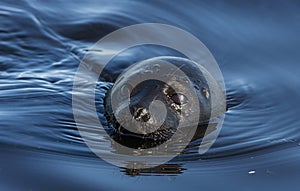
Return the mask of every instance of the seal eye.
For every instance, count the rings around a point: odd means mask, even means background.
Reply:
[[[170,97],[173,102],[178,105],[183,105],[183,104],[187,103],[188,100],[185,95],[178,93],[173,94],[171,97]]]

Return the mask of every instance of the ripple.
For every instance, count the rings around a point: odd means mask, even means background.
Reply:
[[[57,171],[69,177],[83,177],[96,169],[104,171],[102,179],[114,177],[112,183],[121,179],[114,175],[120,171],[128,175],[142,175],[147,176],[184,174],[181,178],[191,182],[196,178],[210,182],[217,176],[236,174],[234,184],[239,175],[245,175],[244,180],[250,177],[270,176],[287,177],[299,168],[300,123],[298,119],[300,90],[299,85],[299,23],[299,6],[290,2],[272,3],[263,3],[258,6],[252,3],[231,5],[224,2],[198,2],[200,6],[194,6],[195,2],[188,2],[183,7],[181,3],[161,2],[160,6],[153,2],[123,2],[113,3],[106,1],[99,3],[95,1],[73,3],[61,1],[53,2],[30,1],[0,3],[0,50],[0,141],[4,154],[11,152],[15,153],[14,162],[24,159],[23,152],[29,155],[28,166],[33,167],[37,161],[41,166],[35,167],[42,172],[44,164],[52,167],[45,170],[44,175],[54,177]],[[126,169],[115,169],[102,161],[90,151],[81,138],[73,117],[72,106],[72,93],[73,79],[78,65],[93,43],[110,32],[121,27],[143,22],[154,22],[172,24],[191,32],[206,44],[216,58],[224,75],[226,83],[228,109],[220,135],[211,149],[204,155],[197,154],[198,142],[192,142],[183,154],[166,164],[153,169],[147,169],[137,172]],[[147,58],[163,55],[183,56],[173,51],[153,46],[133,48],[118,55],[106,69],[103,83],[112,82],[128,65]],[[63,172],[50,165],[53,161],[63,167],[66,163],[70,165],[66,170],[74,169],[73,165],[78,165],[78,171]],[[106,154],[111,148],[106,145],[100,145],[101,151]],[[96,186],[99,179],[90,178]],[[174,185],[179,187],[179,183],[175,181]],[[65,177],[57,176],[64,181]],[[85,126],[84,128],[98,128]],[[211,174],[211,178],[204,179]]]

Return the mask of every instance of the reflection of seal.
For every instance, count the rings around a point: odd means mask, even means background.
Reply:
[[[179,129],[177,129],[180,119],[187,129],[190,125],[200,124],[199,127],[204,128],[204,131],[196,131],[199,132],[205,132],[205,125],[204,124],[212,118],[216,117],[224,112],[225,96],[217,82],[209,73],[206,69],[187,59],[175,57],[158,57],[144,61],[138,66],[134,66],[119,76],[114,86],[119,87],[118,91],[109,91],[105,98],[106,117],[108,122],[110,135],[118,142],[125,146],[136,148],[146,148],[153,147],[166,141]],[[177,75],[176,71],[167,71],[166,76],[167,82],[155,79],[149,79],[139,83],[133,87],[128,82],[133,79],[148,73],[156,73],[160,68],[157,60],[162,60],[172,64],[184,73],[185,77]],[[141,133],[132,132],[122,126],[118,121],[115,116],[123,112],[124,105],[129,108],[131,115],[126,119],[129,121],[134,120],[139,122],[139,127],[137,127]],[[195,117],[192,110],[193,102],[191,98],[191,91],[196,92],[199,102],[200,116]],[[112,99],[126,96],[130,97],[130,103],[121,100],[118,103],[116,111],[112,107]],[[166,115],[162,117],[163,109],[158,106],[153,106],[154,101],[158,101],[166,106],[165,111]],[[160,127],[150,131],[153,123],[160,123],[157,121],[161,121]]]

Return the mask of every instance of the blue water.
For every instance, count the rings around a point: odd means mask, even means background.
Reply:
[[[6,191],[33,190],[213,190],[298,190],[300,171],[300,123],[298,115],[300,111],[300,79],[299,75],[300,67],[300,1],[294,1],[169,1],[49,1],[26,0],[22,1],[1,1],[0,6],[0,166],[0,190]],[[94,43],[105,35],[119,28],[134,24],[150,22],[161,23],[173,25],[192,33],[204,43],[216,58],[225,80],[229,109],[226,113],[224,124],[218,139],[208,153],[201,157],[191,154],[157,168],[138,171],[132,171],[113,166],[105,162],[92,153],[80,136],[73,118],[72,107],[72,91],[73,79],[80,61]],[[124,63],[129,63],[156,55],[163,55],[164,51],[156,51],[152,48],[149,52],[137,49],[128,54],[123,54],[117,59],[115,67],[109,69],[111,74],[118,75],[124,68]]]

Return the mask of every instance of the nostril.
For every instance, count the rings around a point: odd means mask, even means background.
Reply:
[[[138,118],[142,112],[144,108],[145,107],[139,106],[134,106],[133,109],[133,116],[136,118]]]
[[[141,115],[141,119],[143,122],[147,122],[150,118],[150,114],[148,112],[145,114]]]
[[[148,110],[145,107],[138,105],[134,106],[133,107],[133,116],[136,120],[146,122],[150,119],[150,114]]]

